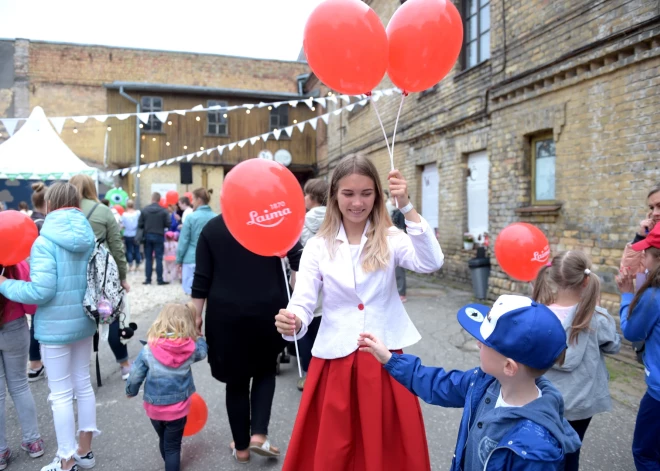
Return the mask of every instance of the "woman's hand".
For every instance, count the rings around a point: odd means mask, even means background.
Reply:
[[[121,285],[128,294],[130,291],[130,286],[126,280],[122,280],[124,281],[121,281]]]
[[[290,336],[294,336],[294,327],[297,334],[300,331],[302,324],[301,320],[291,312],[284,309],[281,309],[275,317],[275,324],[279,333],[283,335]]]
[[[653,228],[655,226],[655,222],[652,218],[652,212],[649,212],[646,219],[642,220],[640,223],[640,227],[638,231],[638,234],[645,237]]]
[[[392,354],[380,340],[370,333],[362,333],[358,339],[359,351],[371,353],[382,365],[386,364],[392,356]]]
[[[0,275],[0,286],[5,280],[6,282],[7,278],[3,276]]]
[[[634,286],[633,281],[634,277],[629,267],[625,267],[616,278],[616,282],[619,289],[621,293],[634,293]]]
[[[391,196],[396,198],[398,208],[401,208],[405,206],[409,203],[409,199],[407,185],[406,181],[402,175],[399,170],[392,170],[388,176],[389,185],[389,189]]]

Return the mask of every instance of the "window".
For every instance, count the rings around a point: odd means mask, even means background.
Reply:
[[[277,108],[273,108],[270,112],[270,124],[269,131],[271,132],[277,129],[281,130],[289,125],[288,109],[288,105],[281,105]]]
[[[555,186],[555,176],[556,160],[555,143],[552,136],[545,136],[532,139],[532,204],[543,204],[554,203],[556,197]]]
[[[465,37],[463,51],[463,65],[466,70],[490,58],[490,0],[465,0],[464,19],[465,17],[464,31]]]
[[[228,124],[227,111],[223,109],[219,110],[210,110],[207,114],[207,134],[217,136],[228,136]],[[209,100],[207,103],[207,107],[218,106],[223,107],[227,107],[227,102],[221,101]]]
[[[142,97],[141,102],[141,112],[157,112],[162,111],[163,107],[163,102],[162,98],[158,97]],[[162,122],[155,117],[154,115],[150,115],[148,122],[144,124],[143,131],[162,132]]]

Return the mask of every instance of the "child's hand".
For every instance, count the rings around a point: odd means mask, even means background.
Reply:
[[[621,293],[634,293],[633,276],[629,267],[625,267],[616,278],[616,282],[619,289]]]
[[[371,353],[382,365],[386,364],[392,356],[392,354],[382,342],[372,334],[368,333],[362,333],[358,339],[359,351]]]

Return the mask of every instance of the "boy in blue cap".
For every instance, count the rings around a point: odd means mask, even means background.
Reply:
[[[427,403],[449,407],[464,408],[451,471],[507,471],[563,470],[564,455],[580,448],[581,444],[577,434],[563,417],[564,401],[558,390],[542,375],[555,363],[562,363],[566,347],[566,335],[561,323],[555,314],[545,306],[523,296],[503,295],[490,307],[473,303],[460,309],[457,316],[462,327],[479,341],[481,367],[466,371],[446,371],[441,368],[423,366],[416,356],[393,353],[380,341],[371,334],[361,334],[358,341],[361,351],[372,353],[395,379]]]

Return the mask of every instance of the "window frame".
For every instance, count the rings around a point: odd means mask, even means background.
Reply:
[[[158,96],[142,96],[140,99],[141,112],[147,112],[152,113],[159,112],[163,111],[164,107],[164,101],[162,97]],[[148,122],[143,124],[142,132],[149,133],[164,133],[163,124],[154,114],[150,114]],[[158,99],[161,101],[161,105],[160,109],[154,109],[153,104],[153,99]],[[160,129],[154,129],[153,123],[158,123]],[[145,99],[149,100],[149,106],[145,107],[144,101]]]
[[[284,128],[291,126],[290,121],[290,112],[288,104],[283,104],[276,108],[274,106],[273,109],[269,111],[268,118],[268,126],[269,132],[273,132],[276,128],[281,132],[279,140],[286,140],[290,139],[289,135],[284,131]],[[286,111],[287,122],[284,126],[279,120],[281,118],[280,113],[281,109],[287,110]],[[273,128],[271,120],[274,115],[277,115],[278,119],[279,125],[278,127]]]
[[[207,111],[206,122],[206,131],[205,135],[211,137],[229,137],[229,114],[226,119],[222,116],[228,111],[220,109],[222,110],[211,110]],[[228,102],[223,100],[207,100],[207,108],[214,106],[229,107]],[[223,124],[225,125],[225,133],[209,133],[209,125],[214,124],[219,130],[219,126]],[[215,123],[209,123],[209,117],[211,114],[216,114],[218,121]]]
[[[492,26],[489,20],[489,27],[486,31],[482,31],[481,16],[481,10],[486,7],[481,5],[481,0],[463,0],[463,27],[464,35],[461,54],[462,70],[469,70],[489,60],[491,55],[490,41],[489,48],[488,57],[481,59],[482,55],[481,46],[481,40],[482,36],[488,33],[489,37],[492,30]],[[468,63],[469,57],[469,47],[472,42],[476,42],[477,48],[477,62],[471,65]],[[472,17],[476,17],[477,33],[474,39],[471,41],[469,36],[470,32],[469,24]],[[471,2],[477,2],[476,12],[471,16],[469,11]],[[484,0],[489,9],[489,13],[492,5],[492,0]]]
[[[556,142],[553,133],[544,133],[532,137],[530,140],[531,152],[530,151],[531,159],[531,182],[530,186],[531,190],[531,200],[532,206],[542,206],[557,205],[558,203],[556,198],[557,194],[557,180],[556,176],[557,164],[557,159]],[[536,152],[536,143],[540,141],[545,141],[547,140],[552,140],[555,145],[555,177],[554,181],[555,189],[555,198],[551,200],[537,200],[536,195],[536,159],[537,161]]]

